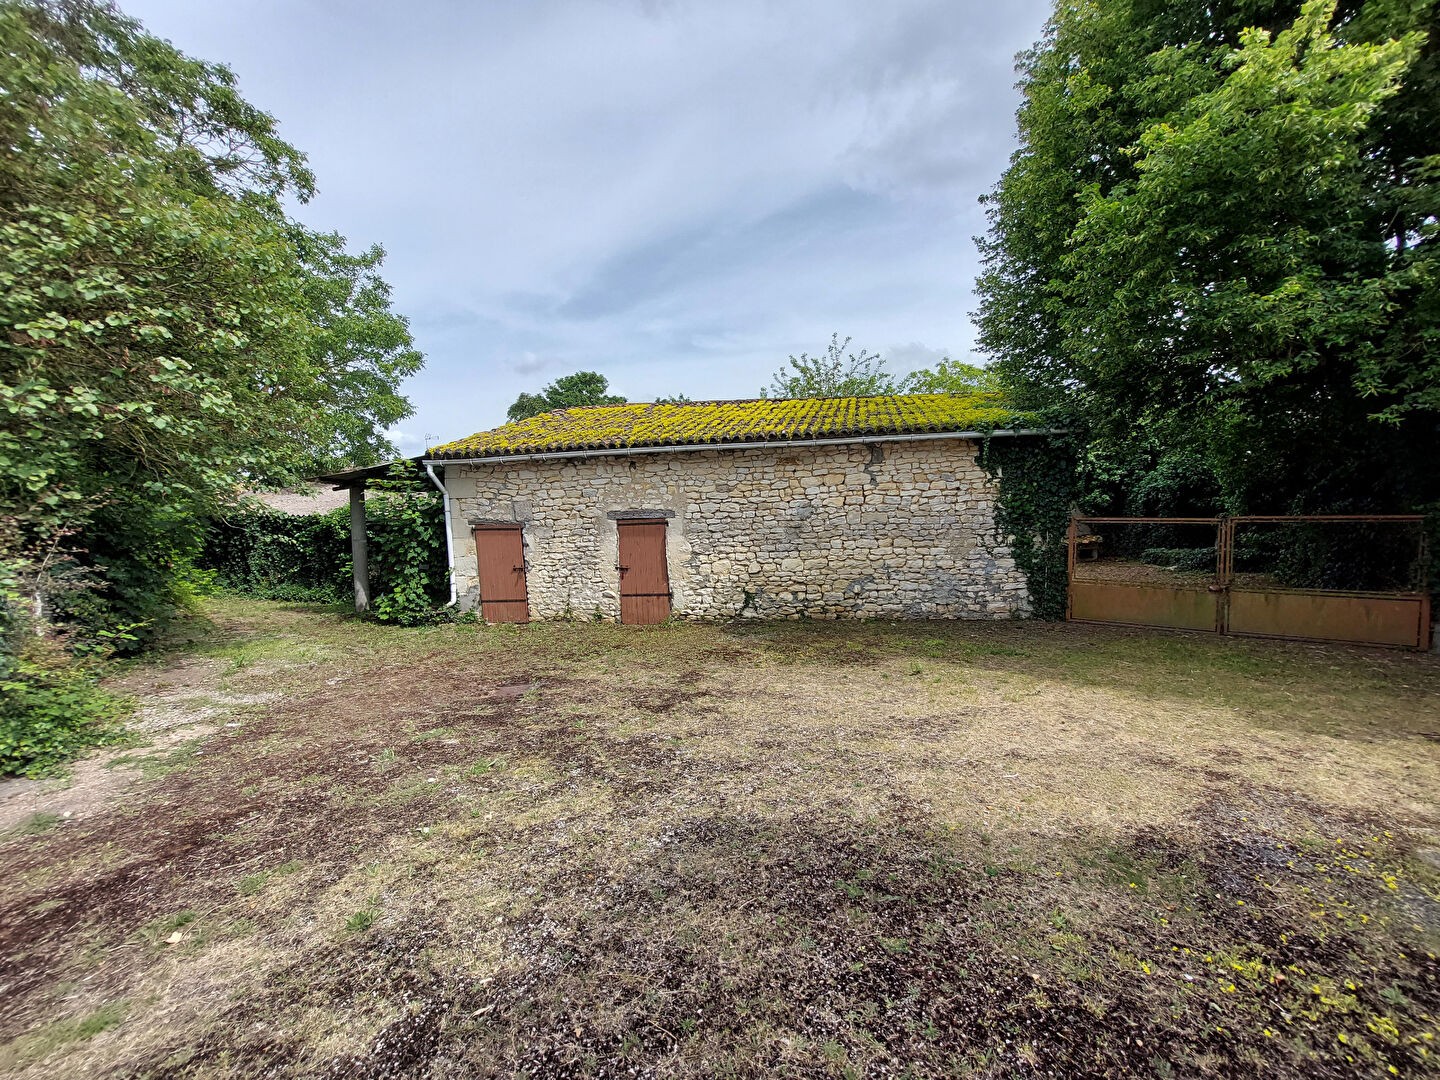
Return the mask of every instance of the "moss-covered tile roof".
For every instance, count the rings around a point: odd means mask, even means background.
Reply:
[[[768,399],[596,406],[552,411],[430,449],[427,459],[461,459],[581,451],[603,452],[618,449],[758,442],[784,442],[863,436],[997,430],[1017,426],[1021,416],[1006,406],[998,393],[978,392],[962,395],[930,394],[815,399]]]

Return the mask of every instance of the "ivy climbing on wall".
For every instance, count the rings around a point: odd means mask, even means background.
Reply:
[[[1034,617],[1057,621],[1065,615],[1067,587],[1067,537],[1070,515],[1077,494],[1076,449],[1071,438],[1065,432],[1022,438],[985,438],[977,461],[998,483],[996,521],[1001,534],[1013,537],[1012,552],[1017,565],[1026,576]]]
[[[432,621],[439,615],[437,604],[448,595],[448,572],[444,534],[443,496],[428,482],[412,476],[398,478],[371,482],[373,493],[367,500],[367,531],[371,533],[370,549],[373,584],[372,614],[378,621],[410,626]]]

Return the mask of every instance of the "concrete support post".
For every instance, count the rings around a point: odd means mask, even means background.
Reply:
[[[368,573],[368,557],[366,535],[364,484],[357,484],[349,488],[352,560],[353,564],[355,609],[357,614],[364,614],[369,610],[370,592]]]

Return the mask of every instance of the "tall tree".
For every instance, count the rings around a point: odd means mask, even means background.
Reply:
[[[57,567],[72,581],[91,580],[80,613],[88,621],[144,622],[164,612],[195,543],[195,521],[248,483],[293,478],[318,462],[375,459],[391,451],[380,429],[410,412],[395,386],[422,363],[378,273],[380,249],[350,255],[339,236],[309,232],[285,214],[284,199],[308,200],[315,185],[302,153],[278,137],[273,119],[242,100],[229,69],[185,56],[100,0],[0,0],[0,410],[0,593],[0,609],[16,612],[16,590],[27,592],[27,611],[61,604]]]
[[[1440,91],[1440,13],[1434,0],[1363,0],[1337,13],[1334,3],[1094,0],[1060,4],[1040,45],[1022,57],[1021,146],[989,201],[990,230],[982,245],[980,340],[999,373],[1027,404],[1063,406],[1112,442],[1142,440],[1210,463],[1232,505],[1261,509],[1393,508],[1440,497],[1435,451],[1440,403],[1440,127],[1421,119]]]
[[[929,394],[966,394],[981,391],[998,391],[1002,387],[996,374],[985,367],[961,361],[952,360],[947,357],[938,362],[933,368],[920,369],[909,374],[901,381],[900,388],[906,393]]]
[[[1000,390],[999,380],[985,367],[944,358],[932,368],[918,370],[898,378],[891,375],[882,356],[862,350],[857,354],[846,353],[851,340],[848,336],[843,342],[834,334],[824,357],[811,357],[805,353],[789,357],[788,361],[772,378],[771,385],[761,390],[762,396],[785,398],[842,397],[905,394],[962,394]]]
[[[768,387],[762,388],[761,395],[782,398],[847,397],[893,394],[897,392],[897,383],[889,373],[882,358],[863,349],[857,354],[846,354],[851,338],[841,341],[835,333],[824,356],[812,357],[805,353],[791,357],[774,375]]]
[[[321,472],[344,466],[373,464],[393,458],[398,453],[385,432],[414,413],[410,401],[399,392],[400,381],[421,369],[424,356],[414,348],[406,319],[392,310],[390,285],[378,273],[386,253],[378,244],[352,255],[339,234],[298,233],[295,240],[304,266],[303,289],[310,329],[309,355],[325,386],[326,402],[314,417],[315,429],[308,437],[306,471]]]
[[[521,393],[507,411],[508,419],[513,422],[554,410],[586,406],[625,404],[625,397],[608,393],[608,379],[595,372],[582,371],[558,378],[537,394]]]

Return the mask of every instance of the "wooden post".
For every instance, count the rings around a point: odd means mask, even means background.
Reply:
[[[355,612],[364,615],[368,610],[370,598],[369,594],[368,561],[365,516],[364,483],[357,483],[349,488]]]

